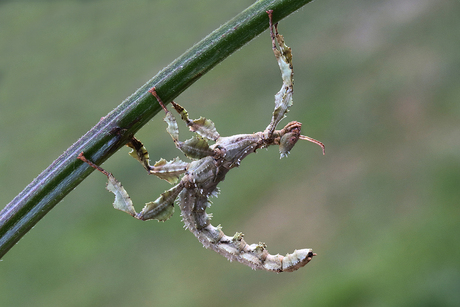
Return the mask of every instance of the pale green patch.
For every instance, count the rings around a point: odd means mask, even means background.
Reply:
[[[108,182],[106,186],[106,189],[111,192],[115,195],[115,199],[113,205],[115,209],[126,212],[127,213],[134,217],[136,214],[133,204],[128,194],[119,181],[117,181],[113,175],[109,173],[107,177],[108,177]]]

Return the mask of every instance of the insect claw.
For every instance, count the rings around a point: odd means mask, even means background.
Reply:
[[[153,87],[147,92],[149,92],[156,98],[160,105],[167,114],[169,112],[166,107],[165,105],[157,93],[155,87]]]
[[[91,161],[89,160],[85,157],[83,152],[82,152],[77,156],[77,160],[78,159],[86,163],[92,167],[93,168],[99,171],[108,177],[110,176],[110,173],[106,171],[102,168]]]
[[[273,10],[269,10],[265,12],[268,14],[269,18],[269,29],[272,42],[272,49],[275,50],[277,49],[276,45],[275,36],[273,29],[272,16]]]

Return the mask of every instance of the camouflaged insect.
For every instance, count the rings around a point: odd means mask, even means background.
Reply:
[[[106,188],[115,194],[114,207],[129,214],[138,219],[143,220],[155,219],[161,221],[169,219],[173,213],[176,200],[180,208],[183,221],[187,229],[191,231],[206,248],[210,248],[229,259],[238,261],[256,269],[278,272],[294,271],[307,264],[315,255],[311,249],[301,249],[285,256],[269,254],[264,243],[248,244],[243,238],[243,234],[239,232],[232,236],[225,235],[221,229],[220,225],[216,227],[210,224],[211,214],[206,214],[206,209],[210,206],[209,197],[217,195],[218,191],[217,185],[223,180],[230,169],[238,166],[245,157],[258,149],[278,144],[281,158],[286,156],[299,139],[310,141],[320,145],[324,149],[324,145],[320,142],[300,134],[301,123],[295,121],[288,123],[282,130],[276,130],[276,126],[285,115],[292,104],[293,82],[292,50],[286,45],[282,36],[278,34],[277,25],[272,26],[271,15],[272,11],[268,11],[270,29],[273,51],[280,67],[283,83],[281,89],[275,96],[275,107],[271,121],[264,131],[251,134],[242,134],[225,137],[220,136],[212,121],[202,117],[196,120],[190,120],[187,111],[178,104],[171,102],[174,108],[189,127],[197,135],[186,141],[179,141],[178,125],[173,115],[166,108],[153,87],[150,91],[157,99],[166,113],[164,120],[168,124],[167,129],[177,148],[194,161],[189,163],[182,161],[178,158],[168,162],[162,158],[151,167],[148,153],[141,142],[134,138],[126,145],[133,149],[129,154],[139,161],[148,172],[176,185],[154,201],[147,203],[141,212],[137,213],[129,196],[121,184],[112,175],[84,158],[82,153],[79,158],[106,174],[109,180]],[[214,145],[209,145],[208,141],[213,141]]]

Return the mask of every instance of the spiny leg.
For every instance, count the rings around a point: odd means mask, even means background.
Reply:
[[[135,217],[141,220],[146,220],[155,219],[159,221],[165,221],[169,219],[173,215],[174,211],[174,203],[177,197],[184,187],[184,186],[181,182],[169,190],[162,193],[156,200],[152,202],[146,203],[142,211],[138,213]]]
[[[118,180],[110,173],[86,158],[82,151],[77,158],[90,165],[90,166],[106,175],[108,179],[106,189],[115,195],[115,199],[113,205],[115,209],[125,212],[138,219],[143,220],[156,219],[160,221],[165,221],[171,217],[174,212],[174,201],[183,188],[183,184],[180,183],[171,189],[161,194],[159,198],[152,202],[146,203],[142,211],[138,214],[135,210],[131,199],[126,191]]]
[[[157,100],[161,107],[162,107],[166,114],[165,115],[164,120],[167,124],[168,125],[166,130],[169,133],[177,147],[177,143],[180,141],[178,139],[179,135],[179,131],[177,123],[173,115],[172,114],[166,107],[162,100],[157,93],[154,86],[149,91]]]
[[[283,36],[278,33],[277,23],[275,24],[272,23],[272,15],[273,11],[269,10],[267,13],[269,17],[269,23],[270,35],[272,43],[272,48],[279,65],[283,81],[283,85],[279,92],[275,96],[275,109],[273,113],[272,119],[265,131],[270,138],[275,131],[277,125],[285,116],[289,109],[293,104],[292,98],[293,88],[293,76],[292,49],[285,44]],[[324,144],[319,141],[307,136],[300,135],[300,128],[301,124],[297,122],[290,122],[282,131],[283,136],[280,142],[280,150],[281,158],[286,157],[290,150],[299,139],[309,141],[321,146],[324,156],[325,152]],[[291,127],[292,123],[299,125],[298,132],[293,133],[291,132],[286,133],[286,129]]]
[[[86,163],[90,165],[90,166],[106,175],[108,179],[108,182],[106,186],[106,189],[115,194],[115,200],[113,204],[114,208],[125,212],[129,214],[134,217],[138,214],[136,213],[132,202],[128,194],[119,181],[117,181],[113,175],[91,161],[86,158],[82,151],[77,158]]]
[[[203,117],[194,120],[190,120],[188,116],[188,112],[181,106],[173,101],[171,103],[176,111],[179,113],[182,119],[187,125],[189,127],[190,131],[194,132],[198,134],[202,137],[211,140],[216,141],[220,136],[215,127],[214,123],[210,120]]]
[[[214,124],[211,120],[201,117],[195,120],[190,120],[187,111],[181,106],[173,101],[171,103],[175,109],[181,117],[181,118],[186,124],[189,127],[190,131],[195,132],[204,138],[211,140],[216,141],[220,136],[216,129]],[[148,91],[157,99],[159,103],[167,114],[169,112],[166,108],[163,102],[156,91],[154,87]]]
[[[139,161],[144,168],[150,173],[151,168],[152,168],[150,164],[149,154],[145,147],[144,146],[141,141],[140,141],[134,137],[125,145],[131,148],[133,150],[128,154],[130,155],[138,161]]]
[[[186,172],[189,163],[184,162],[177,158],[173,159],[172,161],[168,161],[161,159],[151,166],[149,162],[149,155],[147,151],[143,145],[140,141],[133,137],[126,145],[133,149],[129,154],[141,163],[145,169],[150,173],[148,174],[153,174],[160,178],[165,180],[172,184],[178,183],[180,175]]]
[[[272,19],[273,10],[268,10],[267,13],[269,17],[269,27],[270,35],[272,42],[272,48],[274,53],[276,54],[277,52],[277,48],[276,44],[275,35],[273,30],[273,26]]]
[[[168,125],[166,130],[172,138],[177,148],[183,152],[188,157],[192,159],[199,159],[208,156],[214,155],[214,151],[210,149],[207,139],[216,140],[220,137],[216,130],[213,122],[202,117],[196,120],[189,120],[187,111],[182,107],[172,101],[174,108],[178,112],[189,127],[191,131],[195,132],[199,135],[193,137],[190,139],[183,142],[179,141],[179,129],[176,120],[169,110],[168,111],[163,102],[154,88],[148,90],[158,101],[166,113],[164,120]]]
[[[272,19],[272,10],[267,11],[269,18],[270,35],[272,43],[272,48],[280,69],[283,83],[281,88],[275,96],[275,108],[273,112],[272,118],[270,123],[265,130],[268,138],[272,137],[277,125],[285,116],[289,109],[293,104],[292,96],[293,92],[293,74],[292,55],[291,48],[285,45],[283,37],[278,34],[276,26],[273,26]],[[277,48],[276,42],[279,44]],[[275,27],[275,32],[272,28]]]

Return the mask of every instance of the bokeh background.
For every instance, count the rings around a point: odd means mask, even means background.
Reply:
[[[104,189],[106,178],[95,172],[39,222],[0,262],[0,306],[282,306],[458,306],[460,302],[460,22],[460,2],[452,0],[370,0],[336,1],[315,1],[281,22],[279,28],[294,52],[295,84],[294,105],[285,120],[303,121],[303,133],[325,142],[327,155],[322,157],[320,148],[308,142],[298,144],[287,159],[280,160],[276,148],[262,150],[243,161],[241,167],[229,173],[211,209],[214,225],[221,224],[227,235],[242,230],[248,242],[266,242],[270,252],[284,254],[298,248],[312,247],[318,255],[308,266],[294,273],[277,274],[252,270],[204,248],[183,226],[178,212],[166,223],[138,221],[112,208],[112,195]],[[141,85],[197,41],[250,5],[253,1],[141,1],[0,1],[0,205],[7,204],[62,152]],[[187,108],[192,118],[204,116],[213,120],[221,135],[254,132],[267,127],[273,107],[273,96],[282,84],[266,31],[186,90],[176,101]],[[138,209],[170,187],[167,183],[147,174],[124,148],[102,165],[117,176],[131,195]],[[158,115],[138,133],[153,159],[182,157],[165,131],[165,124]]]

